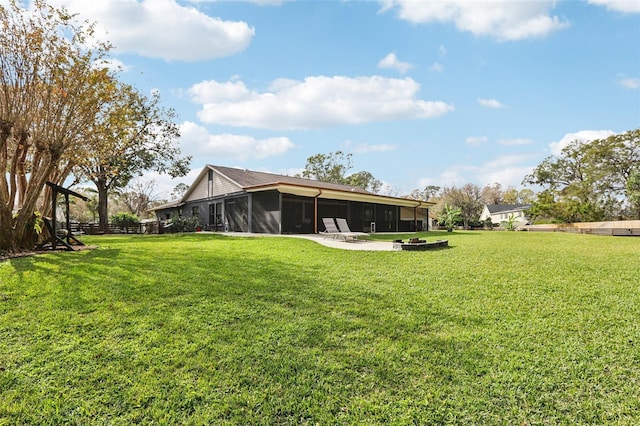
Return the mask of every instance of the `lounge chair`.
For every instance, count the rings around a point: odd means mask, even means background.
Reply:
[[[329,236],[333,238],[341,238],[347,241],[354,241],[358,237],[352,233],[348,233],[340,232],[333,218],[323,218],[323,223],[325,227],[325,232],[323,233],[325,236]]]
[[[359,239],[357,238],[365,239],[369,237],[369,234],[361,232],[352,232],[349,227],[347,222],[346,219],[342,218],[336,218],[336,223],[340,233],[347,234],[351,235],[354,239]]]

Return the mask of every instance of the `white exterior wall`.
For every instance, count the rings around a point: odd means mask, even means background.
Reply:
[[[185,201],[187,202],[200,200],[208,198],[237,192],[241,190],[239,186],[227,179],[219,175],[217,172],[213,171],[213,179],[211,187],[209,188],[208,172],[203,175],[201,179],[193,184],[195,186]]]

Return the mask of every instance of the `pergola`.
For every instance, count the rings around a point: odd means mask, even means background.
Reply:
[[[51,199],[52,207],[52,218],[50,222],[46,217],[44,222],[52,236],[42,243],[41,247],[44,248],[50,243],[53,250],[56,250],[58,244],[62,245],[65,249],[70,251],[74,250],[73,245],[80,246],[86,245],[72,235],[71,231],[69,213],[69,195],[89,202],[89,198],[71,190],[50,182],[45,182],[52,190],[52,195]],[[65,216],[66,232],[61,236],[58,235],[56,216],[57,218],[57,199],[60,194],[64,195]]]

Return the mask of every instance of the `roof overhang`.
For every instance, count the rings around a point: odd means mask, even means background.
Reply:
[[[342,191],[331,189],[284,184],[272,184],[267,185],[245,188],[246,192],[259,192],[271,190],[275,190],[282,193],[312,198],[340,200],[382,204],[406,207],[421,207],[426,208],[436,204],[432,202],[410,199],[393,197],[375,194],[365,193],[354,191]]]

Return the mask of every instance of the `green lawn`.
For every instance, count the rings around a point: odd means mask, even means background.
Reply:
[[[284,424],[495,424],[640,425],[640,238],[541,233],[456,232],[424,234],[430,240],[447,237],[451,248],[424,252],[370,252],[329,249],[310,241],[283,237],[235,238],[211,234],[87,237],[83,240],[100,248],[76,253],[61,252],[0,262],[0,424]]]

